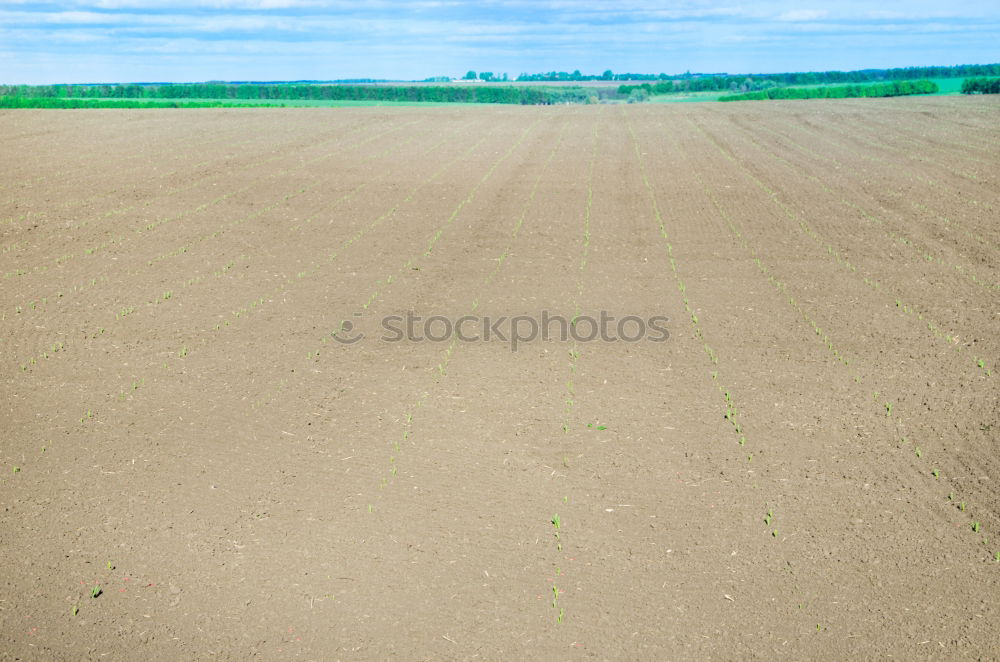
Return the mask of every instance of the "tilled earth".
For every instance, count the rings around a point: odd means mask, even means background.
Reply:
[[[997,446],[1000,441],[1000,99],[937,98],[636,106],[32,111],[0,111],[0,471],[0,658],[29,660],[334,659],[988,659],[1000,651],[1000,496]],[[618,319],[666,317],[666,341],[588,338],[602,311]],[[511,339],[509,318],[522,316],[520,334],[545,315],[575,321],[566,337]],[[408,315],[439,319],[396,342],[382,324]],[[446,326],[470,315],[463,339]],[[483,321],[507,323],[485,340]]]

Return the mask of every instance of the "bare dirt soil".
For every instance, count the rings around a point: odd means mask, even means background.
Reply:
[[[1000,406],[1000,99],[942,98],[660,106],[20,111],[0,112],[0,584],[0,658],[15,660],[359,660],[992,658],[1000,649]],[[526,341],[385,342],[380,324],[387,315],[596,316],[668,317],[667,342]]]

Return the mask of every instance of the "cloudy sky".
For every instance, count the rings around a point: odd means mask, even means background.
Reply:
[[[420,79],[438,75],[461,76],[469,69],[510,73],[581,69],[584,73],[617,72],[771,72],[1000,62],[1000,0],[904,0],[817,2],[806,0],[679,0],[655,2],[642,0],[489,0],[478,2],[459,0],[209,0],[66,0],[59,2],[0,0],[0,83],[335,79],[352,78]]]

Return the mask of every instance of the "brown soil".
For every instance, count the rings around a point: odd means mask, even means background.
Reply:
[[[539,108],[0,111],[0,319],[2,323],[0,658],[29,660],[400,659],[991,658],[1000,648],[1000,458],[1000,318],[1000,99],[946,98]],[[378,321],[388,315],[537,315],[666,315],[671,335],[667,343],[529,341],[514,352],[505,342],[382,342]],[[346,319],[367,337],[352,345],[331,338]]]

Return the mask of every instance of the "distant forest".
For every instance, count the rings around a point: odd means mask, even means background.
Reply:
[[[911,80],[929,78],[963,78],[973,76],[1000,76],[1000,63],[996,64],[917,67],[845,71],[736,74],[718,73],[688,73],[676,75],[658,74],[613,73],[610,69],[599,75],[583,75],[578,70],[573,72],[523,73],[516,77],[516,81],[564,82],[569,81],[676,81],[681,84],[676,86],[686,91],[723,91],[729,89],[732,83],[740,83],[748,78],[770,81],[783,85],[804,85],[875,82],[898,80]],[[482,74],[478,78],[491,82],[501,80],[488,73],[485,79]]]
[[[963,81],[961,91],[964,94],[1000,94],[1000,78],[989,78],[982,77],[978,78],[969,78]]]
[[[767,90],[719,97],[719,101],[733,101],[779,99],[842,98],[905,96],[919,94],[932,94],[938,91],[938,85],[931,80],[920,80],[916,81],[898,81],[865,85],[824,86],[810,87],[778,87]]]
[[[597,92],[579,87],[540,87],[449,85],[445,86],[286,84],[262,84],[197,83],[149,85],[133,84],[109,85],[0,86],[0,97],[68,99],[75,98],[161,100],[165,99],[276,100],[355,101],[454,102],[516,104],[531,105],[561,103],[585,103],[597,100]]]
[[[695,92],[718,93],[723,100],[782,98],[834,98],[838,96],[890,96],[927,93],[933,83],[920,78],[965,78],[963,93],[996,93],[998,79],[987,76],[1000,76],[1000,64],[889,69],[740,75],[718,74],[683,74],[678,76],[604,73],[598,76],[585,76],[578,71],[520,75],[516,81],[580,82],[576,85],[495,85],[490,83],[507,79],[487,72],[468,71],[463,81],[481,81],[474,84],[433,79],[429,84],[418,85],[402,83],[381,84],[314,82],[235,82],[23,85],[0,85],[0,107],[68,108],[73,107],[177,107],[209,104],[213,99],[231,105],[251,105],[265,101],[326,101],[484,103],[533,105],[567,103],[598,103],[608,101],[642,102],[651,96]],[[586,85],[587,81],[632,81],[621,85]]]

